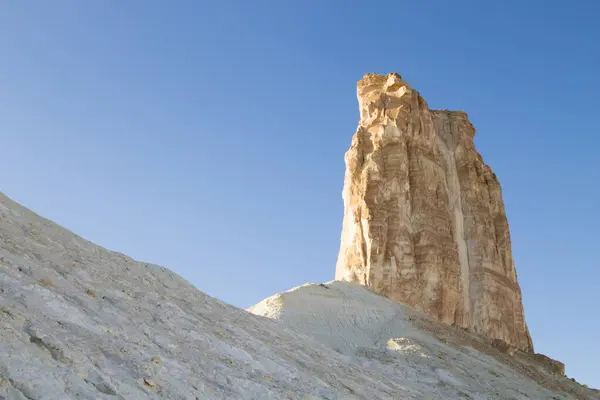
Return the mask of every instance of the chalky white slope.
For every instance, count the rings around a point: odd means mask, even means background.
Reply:
[[[392,314],[401,312],[402,308],[361,288],[346,284],[335,284],[329,289],[316,286],[297,292],[308,308],[296,303],[293,314],[303,316],[294,324],[312,324],[311,337],[278,321],[254,315],[209,297],[167,269],[133,260],[121,254],[105,250],[36,215],[0,194],[0,399],[138,399],[153,398],[186,399],[384,399],[467,398],[565,399],[573,396],[544,389],[494,360],[471,349],[456,351],[439,343],[432,336],[413,330],[402,317],[387,324]],[[384,338],[387,327],[398,338],[388,343]],[[379,336],[373,336],[367,325],[376,323]]]
[[[250,312],[280,321],[283,325],[312,336],[328,347],[352,359],[352,363],[373,375],[381,377],[383,381],[392,380],[407,394],[405,398],[426,399],[525,399],[598,398],[598,393],[583,388],[564,377],[544,371],[537,356],[519,351],[512,355],[505,354],[494,347],[488,338],[434,321],[404,305],[396,303],[356,284],[338,281],[333,281],[325,284],[307,284],[269,298],[250,308]]]

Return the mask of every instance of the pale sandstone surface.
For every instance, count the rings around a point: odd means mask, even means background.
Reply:
[[[0,400],[125,399],[183,399],[200,400],[223,399],[411,399],[402,382],[392,374],[380,376],[316,341],[266,318],[256,316],[208,296],[166,268],[140,262],[95,245],[18,205],[0,193]]]
[[[367,74],[359,81],[357,90],[360,113],[360,123],[345,158],[346,168],[343,197],[345,207],[340,249],[335,279],[360,283],[391,299],[404,303],[442,322],[454,324],[505,342],[519,350],[532,351],[533,345],[525,322],[521,294],[512,256],[509,230],[498,179],[476,150],[473,140],[476,131],[464,112],[429,109],[424,99],[396,73],[387,75]]]

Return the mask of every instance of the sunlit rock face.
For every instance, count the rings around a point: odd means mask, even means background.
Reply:
[[[358,83],[357,88],[360,111],[360,123],[345,158],[346,168],[343,196],[345,208],[341,244],[336,271],[336,279],[360,283],[391,299],[405,303],[447,324],[455,324],[503,341],[521,350],[531,351],[533,346],[524,318],[521,293],[512,256],[509,230],[498,179],[476,150],[473,141],[475,130],[464,111],[429,110],[426,101],[396,73],[387,75],[367,74]]]

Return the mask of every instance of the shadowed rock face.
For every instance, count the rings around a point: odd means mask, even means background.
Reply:
[[[521,294],[512,256],[509,231],[499,181],[475,149],[473,140],[475,129],[464,112],[429,109],[425,100],[396,73],[387,75],[367,74],[358,83],[360,122],[345,158],[346,170],[343,194],[345,209],[340,251],[336,271],[336,279],[360,283],[391,299],[405,303],[445,323],[457,325],[505,342],[523,351],[533,351],[533,346],[524,318]]]

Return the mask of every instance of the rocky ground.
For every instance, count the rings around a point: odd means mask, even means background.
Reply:
[[[405,382],[414,398],[457,399],[529,399],[598,398],[598,392],[590,390],[565,377],[563,364],[539,354],[521,352],[502,343],[460,328],[439,323],[408,307],[388,300],[361,286],[344,282],[333,281],[323,284],[308,284],[271,297],[250,308],[251,312],[281,321],[284,325],[311,336],[340,353],[349,356],[366,369]]]
[[[257,316],[207,296],[166,268],[135,261],[123,255],[101,248],[22,207],[0,193],[0,399],[143,399],[147,398],[196,399],[538,399],[600,399],[597,393],[541,369],[535,373],[502,360],[508,355],[495,356],[487,344],[473,344],[451,330],[353,284],[310,285],[265,301],[251,311],[270,317]]]

